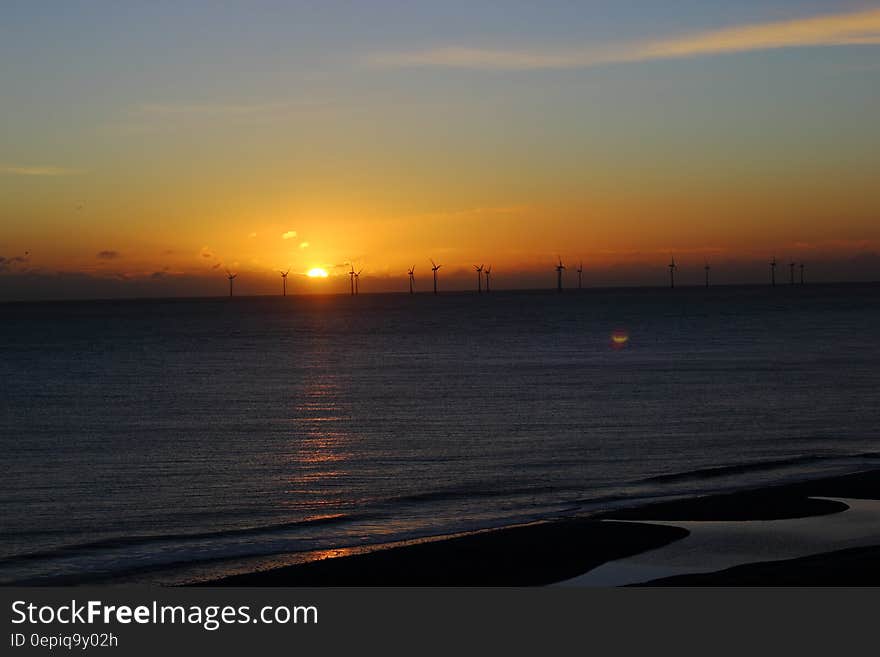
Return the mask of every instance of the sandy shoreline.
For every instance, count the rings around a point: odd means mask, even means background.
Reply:
[[[772,521],[811,518],[818,529],[818,542],[821,546],[822,517],[835,517],[849,508],[843,501],[824,498],[880,499],[880,469],[866,472],[730,493],[663,502],[591,516],[488,531],[477,534],[231,576],[203,584],[215,586],[522,586],[551,584],[574,579],[606,564],[670,546],[689,535],[689,530],[675,525],[675,521],[729,522],[735,530],[737,522]],[[772,555],[768,560],[707,573],[696,572],[640,582],[653,585],[876,585],[880,580],[880,543],[842,550],[830,549],[793,559]]]

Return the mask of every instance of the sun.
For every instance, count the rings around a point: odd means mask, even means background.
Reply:
[[[328,278],[328,273],[325,269],[321,268],[312,268],[307,272],[307,276],[311,278]]]

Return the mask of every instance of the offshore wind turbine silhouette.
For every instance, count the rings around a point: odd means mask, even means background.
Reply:
[[[362,271],[363,271],[363,267],[361,269],[354,273],[354,294],[357,295],[359,294],[359,277]]]
[[[794,268],[795,270],[796,263],[792,261],[789,265],[790,269],[790,285],[794,285],[795,283]]]
[[[492,268],[491,264],[486,269],[484,273],[486,278],[486,292],[489,293],[490,291],[490,276]]]
[[[410,294],[414,294],[414,270],[415,264],[408,270],[409,286],[409,290]]]
[[[433,280],[433,290],[434,294],[438,294],[438,276],[437,272],[442,265],[436,264],[433,260],[429,258],[432,264]]]
[[[350,295],[353,296],[355,295],[355,272],[353,268],[353,262],[350,262],[350,270],[349,274],[350,278]]]
[[[577,270],[576,269],[578,276],[578,290],[582,289],[582,280],[583,264],[580,260]]]
[[[800,263],[800,284],[803,285],[804,283],[804,267],[805,267],[804,263]]]
[[[709,278],[710,266],[707,260],[704,266],[705,274],[705,287],[709,288]]]
[[[233,274],[227,269],[226,271],[229,282],[229,296],[232,297],[233,295],[233,280],[237,277],[237,273]]]
[[[770,263],[770,268],[771,286],[775,286],[776,282],[775,276],[777,264],[776,260],[774,255]]]
[[[669,265],[668,264],[670,279],[670,288],[674,288],[675,283],[674,280],[674,276],[677,266],[674,259],[674,256],[671,256],[671,261]]]
[[[478,293],[482,293],[482,277],[484,265],[482,264],[478,266],[474,265],[474,268],[477,274],[478,289]]]
[[[557,291],[562,293],[562,273],[565,269],[565,267],[561,260],[561,256],[558,256],[558,265],[556,266],[557,276]]]
[[[279,270],[282,278],[282,296],[286,296],[286,280],[290,270],[288,267],[288,270],[284,271]]]

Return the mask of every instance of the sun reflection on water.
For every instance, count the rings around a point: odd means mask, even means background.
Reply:
[[[287,492],[293,505],[306,504],[312,507],[338,505],[342,500],[341,480],[350,474],[344,464],[351,458],[350,435],[343,427],[350,414],[345,412],[341,386],[334,377],[324,377],[306,384],[294,409],[293,427],[289,457],[290,473]]]

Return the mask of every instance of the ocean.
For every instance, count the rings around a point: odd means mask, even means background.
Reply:
[[[0,583],[146,582],[175,584],[399,542],[578,514],[677,496],[701,494],[863,469],[880,464],[880,284],[754,287],[603,289],[516,292],[183,299],[0,304]]]

